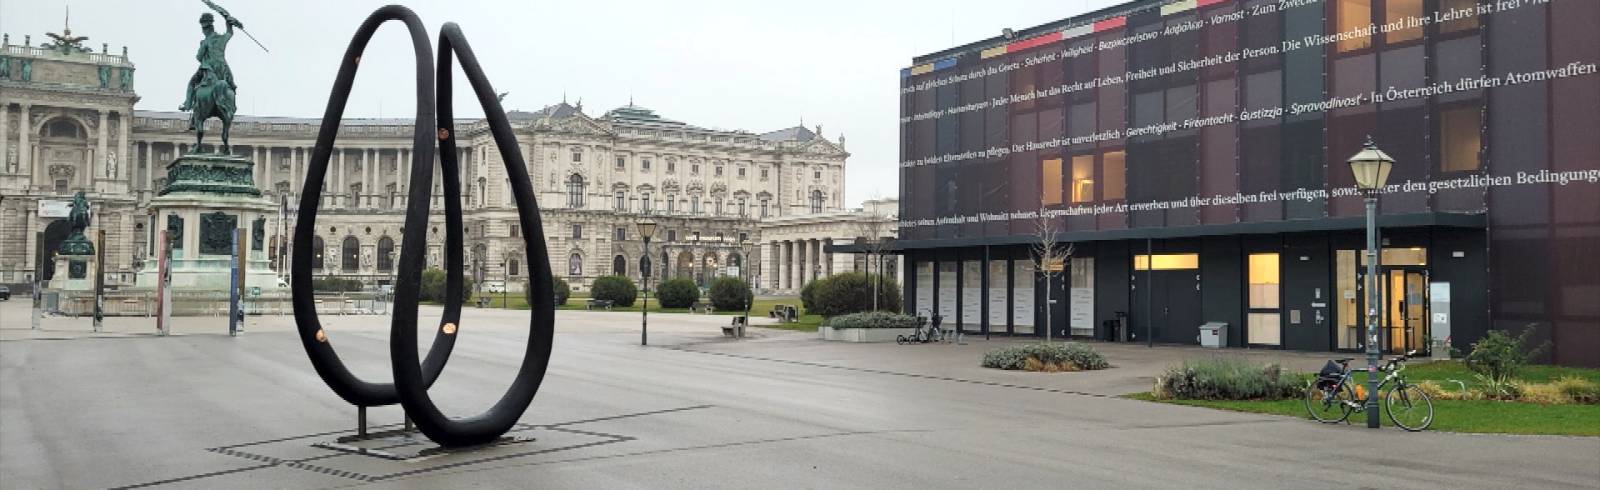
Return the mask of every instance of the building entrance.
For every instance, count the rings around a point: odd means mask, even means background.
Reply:
[[[1198,254],[1157,254],[1152,261],[1143,255],[1135,256],[1132,294],[1133,298],[1132,325],[1128,337],[1130,341],[1154,340],[1154,342],[1191,344],[1197,343],[1201,321],[1200,294],[1200,276]]]
[[[1431,334],[1429,308],[1429,273],[1425,248],[1391,248],[1383,250],[1380,261],[1378,283],[1380,299],[1379,314],[1379,345],[1385,353],[1403,353],[1413,349],[1426,353],[1429,345],[1424,341]],[[1363,290],[1353,295],[1346,294],[1350,311],[1340,311],[1341,323],[1339,345],[1341,349],[1364,350],[1365,317],[1359,313],[1367,310],[1367,298]],[[1365,260],[1346,260],[1362,255],[1356,251],[1340,251],[1339,267],[1354,263],[1353,284],[1366,285]],[[1341,289],[1352,281],[1341,280]],[[1345,310],[1345,303],[1341,302],[1341,309]]]

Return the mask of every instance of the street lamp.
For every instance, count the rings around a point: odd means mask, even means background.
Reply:
[[[641,310],[642,315],[641,320],[641,346],[647,345],[647,333],[648,299],[650,279],[650,271],[648,267],[643,272],[643,302]],[[645,218],[637,223],[638,231],[643,241],[644,251],[644,256],[649,257],[649,244],[651,239],[657,228],[657,224],[649,218]]]
[[[1363,149],[1348,160],[1358,188],[1364,195],[1366,215],[1367,251],[1366,261],[1367,315],[1367,333],[1366,352],[1368,360],[1368,375],[1365,408],[1368,428],[1379,428],[1379,418],[1377,401],[1379,348],[1378,323],[1378,279],[1377,275],[1378,249],[1378,231],[1376,225],[1377,196],[1386,183],[1394,162],[1390,156],[1377,148],[1369,134]]]
[[[749,325],[749,312],[752,306],[754,293],[752,282],[751,269],[753,243],[749,241],[747,236],[741,236],[739,244],[742,254],[740,266],[741,272],[744,277],[748,295],[745,298],[746,306],[742,323],[746,329]]]

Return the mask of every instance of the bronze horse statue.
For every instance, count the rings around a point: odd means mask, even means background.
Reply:
[[[210,118],[215,117],[221,120],[221,145],[217,154],[230,154],[229,136],[236,107],[233,88],[226,82],[218,79],[209,67],[201,66],[199,83],[194,88],[193,103],[190,124],[196,135],[195,147],[198,152],[205,134],[205,122]]]

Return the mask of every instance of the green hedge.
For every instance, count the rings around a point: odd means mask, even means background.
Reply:
[[[874,304],[873,298],[874,282],[879,282],[880,297],[877,303],[877,309],[883,311],[898,311],[902,308],[899,287],[891,280],[885,279],[878,281],[880,276],[857,272],[850,272],[832,275],[811,283],[815,288],[812,292],[812,299],[805,306],[808,314],[816,314],[828,317],[853,313],[872,311]],[[803,289],[801,301],[805,302],[805,293]]]
[[[1259,364],[1240,358],[1213,358],[1185,362],[1181,365],[1172,367],[1156,379],[1152,395],[1166,399],[1224,400],[1268,400],[1294,398],[1301,395],[1307,383],[1301,376],[1287,372],[1275,364]]]
[[[663,308],[687,308],[701,297],[699,287],[689,278],[674,278],[662,282],[657,288],[657,296]]]
[[[826,322],[828,327],[835,328],[915,328],[917,320],[912,316],[891,312],[877,311],[842,315],[829,318]]]
[[[436,268],[429,268],[422,273],[420,288],[420,297],[422,301],[443,303],[446,287],[446,275],[444,271]],[[474,283],[470,277],[463,277],[462,299],[464,303],[471,297]]]
[[[570,285],[562,278],[552,275],[552,284],[554,305],[558,306],[565,305],[569,300],[571,293]],[[525,301],[530,305],[536,304],[532,299],[532,283],[524,283]]]
[[[711,303],[719,311],[742,311],[746,309],[748,303],[753,300],[753,293],[747,283],[738,277],[723,276],[718,278],[712,282],[707,295]]]
[[[610,300],[614,306],[625,307],[632,306],[638,296],[638,291],[634,283],[626,277],[614,275],[610,276],[603,276],[596,279],[591,288],[591,297],[598,300]]]
[[[1070,343],[1042,343],[1010,345],[994,349],[986,353],[981,362],[982,367],[1009,370],[1064,370],[1068,371],[1105,369],[1110,367],[1104,356],[1086,344]],[[1036,366],[1048,369],[1029,369]]]
[[[325,278],[313,278],[312,285],[314,290],[320,292],[347,292],[360,291],[364,288],[361,280],[335,277],[327,277]]]

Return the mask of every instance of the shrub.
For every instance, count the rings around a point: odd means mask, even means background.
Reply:
[[[753,301],[753,293],[746,282],[739,278],[724,276],[714,280],[708,292],[708,297],[713,306],[718,310],[727,311],[743,311],[747,306],[748,302]]]
[[[801,305],[806,314],[812,314],[816,304],[815,299],[815,294],[818,286],[821,280],[815,280],[807,283],[803,286],[800,292]]]
[[[443,270],[431,268],[422,273],[420,285],[420,300],[429,302],[443,303],[446,289],[446,274]],[[471,298],[474,283],[471,278],[463,277],[463,286],[461,292],[463,303]]]
[[[565,305],[569,299],[571,294],[571,289],[569,284],[562,278],[552,275],[551,277],[554,305],[558,306]],[[525,300],[530,306],[535,304],[532,295],[532,283],[524,283]]]
[[[833,328],[916,328],[916,318],[911,316],[892,312],[877,311],[842,315],[827,319],[827,325]]]
[[[1159,398],[1176,399],[1228,400],[1269,400],[1299,397],[1305,386],[1305,381],[1298,376],[1286,372],[1276,364],[1259,365],[1240,358],[1214,358],[1194,361],[1185,361],[1182,365],[1169,368],[1166,372],[1157,378],[1152,394]]]
[[[360,280],[354,279],[334,277],[328,277],[324,278],[313,278],[312,285],[314,290],[322,292],[344,292],[361,291],[363,288],[363,284]]]
[[[1043,343],[1004,346],[987,352],[981,362],[982,367],[1010,370],[1019,370],[1053,372],[1107,369],[1110,365],[1102,355],[1086,344],[1074,343]]]
[[[812,283],[815,287],[810,304],[806,305],[807,313],[816,314],[828,317],[873,310],[873,282],[878,276],[855,272],[832,275]],[[899,289],[892,281],[884,280],[880,285],[881,293],[876,309],[886,311],[897,311],[901,310]],[[805,291],[802,290],[802,301],[805,302]]]
[[[1600,404],[1600,384],[1575,376],[1568,375],[1559,379],[1551,384],[1575,403],[1586,404]]]
[[[625,307],[632,306],[638,294],[637,288],[631,280],[625,277],[613,275],[598,277],[591,286],[591,296],[598,300],[610,300],[614,306]]]
[[[1480,340],[1472,344],[1472,350],[1465,360],[1468,368],[1479,376],[1486,386],[1492,386],[1503,394],[1510,394],[1507,388],[1515,377],[1518,370],[1541,352],[1549,343],[1533,348],[1527,347],[1527,341],[1535,331],[1531,326],[1514,338],[1502,330],[1491,330]]]
[[[1432,380],[1426,380],[1416,384],[1421,389],[1431,398],[1435,400],[1473,400],[1480,399],[1480,394],[1471,390],[1467,390],[1463,391],[1460,387],[1453,388],[1449,388]]]
[[[687,308],[700,298],[700,291],[697,285],[691,280],[687,278],[675,278],[662,282],[657,289],[657,295],[663,308]]]

